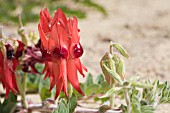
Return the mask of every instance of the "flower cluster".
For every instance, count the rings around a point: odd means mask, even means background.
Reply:
[[[40,22],[38,26],[38,28],[42,44],[41,47],[42,54],[45,59],[45,67],[43,72],[45,73],[46,71],[46,75],[45,78],[49,77],[50,79],[50,89],[51,91],[56,84],[56,98],[58,97],[61,91],[64,91],[65,95],[68,96],[67,83],[70,82],[75,89],[81,94],[84,95],[80,87],[77,74],[77,70],[79,71],[82,76],[84,76],[84,75],[83,71],[87,71],[86,67],[84,67],[80,61],[79,57],[81,57],[83,53],[83,49],[80,43],[80,39],[78,26],[78,22],[76,17],[73,17],[73,19],[67,19],[64,13],[59,9],[56,11],[53,18],[50,15],[47,9],[45,9],[40,12]]]
[[[5,44],[5,48],[1,47],[0,52],[0,83],[1,81],[4,88],[5,90],[6,88],[6,97],[7,99],[10,91],[11,91],[15,94],[19,92],[17,85],[15,74],[15,71],[19,64],[19,60],[18,60],[22,55],[23,49],[24,51],[24,46],[25,46],[22,42],[17,40],[18,44],[18,46],[15,53],[14,48],[11,44],[8,44],[10,43]]]

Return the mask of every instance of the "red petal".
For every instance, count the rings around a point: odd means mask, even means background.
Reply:
[[[59,47],[59,36],[57,26],[57,24],[56,24],[52,27],[52,31],[50,32],[50,36],[48,44],[49,44],[49,47],[48,47],[51,53],[55,47]]]
[[[67,76],[69,81],[72,85],[80,94],[84,95],[84,94],[80,88],[80,85],[78,80],[77,71],[74,61],[75,60],[68,60],[67,63],[67,68],[68,72],[67,70],[68,75],[69,76]]]
[[[0,49],[0,76],[1,74],[0,79],[1,81],[2,71],[3,65],[3,61],[4,57],[2,51]]]
[[[15,71],[17,67],[19,64],[19,60],[15,58],[12,60],[12,69],[10,70]]]
[[[58,63],[53,63],[52,66],[52,72],[54,75],[54,79],[56,83],[60,78],[61,76],[62,75],[58,72],[60,72]]]
[[[54,17],[52,23],[52,27],[56,22],[60,22],[60,24],[64,27],[65,27],[67,23],[67,19],[65,15],[60,8],[56,11],[58,12],[55,12]]]
[[[76,17],[74,17],[73,24],[72,37],[71,39],[72,43],[79,43],[80,39],[78,32],[78,21]]]
[[[43,68],[42,74],[44,74],[48,69],[48,62],[46,62],[45,65],[44,70]]]
[[[54,80],[54,75],[52,74],[50,74],[50,92],[52,90],[56,83],[55,78]]]
[[[52,19],[49,14],[47,9],[43,10],[40,12],[40,23],[42,27],[43,32],[46,33],[50,32],[49,23],[50,25],[50,20],[52,20]]]
[[[56,84],[56,93],[55,98],[56,100],[59,95],[63,87],[63,82],[61,81],[63,81],[61,77]]]
[[[83,77],[85,76],[83,72],[84,69],[86,72],[88,71],[86,67],[82,65],[80,60],[81,59],[77,58],[75,60],[74,58],[76,67],[80,73]]]
[[[4,98],[8,99],[8,97],[10,90],[7,86],[6,89],[6,97]]]
[[[9,69],[12,68],[12,64],[11,66],[12,63],[7,61],[7,59],[5,59],[4,62],[4,68],[3,72],[4,70],[5,79],[6,83],[8,83],[10,89],[13,90],[15,89],[13,85],[12,76],[11,78],[12,74],[12,71]],[[9,63],[9,64],[8,65],[8,63]]]
[[[14,95],[17,91],[18,93],[19,91],[16,80],[14,73],[13,72],[12,78],[13,84],[15,91],[14,93],[13,91]]]
[[[42,43],[44,48],[47,50],[48,50],[48,40],[47,40],[45,35],[40,24],[38,26],[39,33],[41,40]]]
[[[63,84],[64,91],[66,95],[67,96],[68,96],[67,87],[67,73],[66,64],[66,60],[64,59],[62,59],[60,63],[60,73],[62,73],[63,80],[62,78],[63,82],[62,80]],[[60,81],[59,80],[59,82],[60,82]]]
[[[25,45],[21,42],[22,41],[17,40],[18,44],[18,47],[15,54],[15,57],[18,58],[22,56],[22,53],[24,50]]]
[[[50,74],[48,71],[45,75],[44,80],[51,75]]]
[[[68,44],[69,38],[68,39],[67,34],[64,28],[61,26],[57,24],[58,32],[58,34],[60,42],[59,41],[60,46],[64,47],[63,46],[66,48],[68,48]]]
[[[45,17],[49,24],[52,20],[52,19],[49,13],[47,8],[46,7],[43,11]]]

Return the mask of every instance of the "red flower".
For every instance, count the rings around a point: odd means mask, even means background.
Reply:
[[[19,65],[19,61],[18,58],[22,56],[22,52],[24,49],[24,44],[22,42],[18,41],[18,45],[19,44],[17,49],[15,53],[14,54],[14,49],[10,44],[6,44],[5,47],[6,53],[3,53],[0,49],[0,81],[1,81],[3,86],[6,90],[6,97],[7,99],[10,91],[10,90],[15,94],[19,92],[16,81],[15,75],[15,71],[18,65]]]
[[[50,76],[50,83],[51,81],[50,90],[56,85],[56,99],[62,90],[65,92],[66,96],[68,96],[67,89],[67,82],[69,81],[76,90],[83,95],[84,95],[81,89],[78,81],[77,70],[84,76],[83,71],[83,70],[87,71],[87,70],[81,63],[79,57],[82,56],[83,52],[83,48],[80,44],[80,38],[78,34],[77,21],[76,17],[75,16],[73,20],[71,19],[67,20],[63,12],[62,12],[59,8],[52,19],[51,16],[50,16],[47,9],[45,9],[40,12],[40,22],[38,26],[40,36],[42,44],[42,53],[46,58],[46,64],[43,72],[47,72],[45,78]]]

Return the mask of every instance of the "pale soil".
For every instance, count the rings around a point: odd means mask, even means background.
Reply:
[[[82,58],[83,63],[94,76],[94,77],[101,72],[100,66],[99,64],[100,60],[107,50],[109,52],[109,43],[112,39],[113,42],[122,44],[125,47],[129,54],[130,58],[125,60],[126,66],[126,76],[141,75],[143,79],[148,77],[153,78],[159,77],[161,80],[165,80],[170,81],[170,5],[170,0],[94,0],[104,6],[108,12],[108,16],[106,17],[97,12],[92,9],[88,12],[88,17],[83,20],[79,20],[79,26],[81,30],[80,34],[81,36],[81,42],[84,48],[85,52]],[[158,107],[157,113],[169,113],[170,105],[163,105]],[[28,26],[32,28],[34,24],[35,28],[33,29],[37,30],[37,27],[34,23]]]

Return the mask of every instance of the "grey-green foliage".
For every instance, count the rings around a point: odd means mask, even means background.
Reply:
[[[136,86],[133,85],[129,91],[130,96],[131,100],[132,113],[154,113],[155,110],[158,105],[164,103],[170,103],[170,86],[167,81],[163,83],[160,83],[159,80],[154,80],[156,81],[152,82],[150,80],[146,80],[148,81],[142,83],[142,85],[143,86],[139,88],[143,90],[139,90],[138,86],[141,86],[139,84]],[[125,105],[121,105],[121,107],[124,113],[128,112],[127,111],[127,106]],[[147,84],[148,85],[143,85],[143,84]],[[142,87],[144,86],[146,86],[147,87]],[[151,87],[152,85],[152,89]]]
[[[14,113],[16,106],[17,100],[17,96],[15,95],[11,92],[10,91],[8,98],[9,99],[5,99],[2,104],[0,101],[0,113]]]
[[[77,97],[73,94],[71,98],[67,99],[69,100],[67,101],[64,99],[60,99],[58,107],[51,113],[73,113],[77,105]]]
[[[144,89],[143,93],[143,97],[146,101],[146,103],[153,105],[155,107],[159,104],[166,103],[170,103],[170,86],[167,81],[163,83],[160,83],[159,80],[155,80],[153,83],[148,80],[148,83],[152,84],[153,86],[154,84],[154,88],[152,89]]]
[[[81,88],[86,96],[87,97],[93,95],[96,95],[96,96],[95,96],[94,97],[94,101],[99,101],[103,102],[109,99],[107,98],[99,98],[98,94],[105,94],[110,88],[110,87],[104,79],[103,75],[101,74],[100,73],[94,81],[93,79],[93,75],[89,73],[87,77],[85,82],[84,83],[80,83]],[[76,96],[76,97],[81,98],[82,98],[82,94],[81,96],[75,89],[73,91]]]

